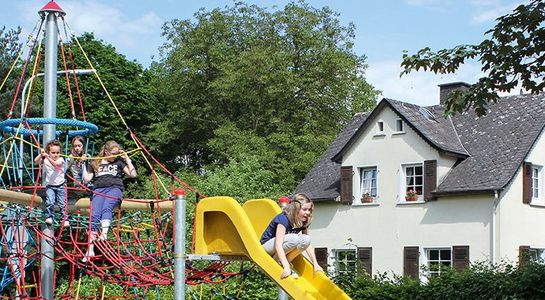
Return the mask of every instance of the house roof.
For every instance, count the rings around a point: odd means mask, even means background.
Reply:
[[[478,118],[472,111],[444,118],[444,109],[440,105],[424,107],[390,99],[383,99],[373,111],[367,114],[357,114],[352,121],[334,141],[296,189],[296,192],[304,192],[316,200],[330,200],[339,196],[340,164],[343,155],[373,121],[374,117],[385,107],[389,107],[395,112],[418,134],[433,147],[444,154],[458,157],[458,161],[436,189],[435,194],[455,194],[485,192],[504,189],[511,181],[545,126],[545,95],[526,95],[502,97],[494,104],[489,104],[488,115]]]
[[[436,193],[453,193],[471,191],[502,190],[510,183],[544,128],[545,122],[545,95],[527,95],[501,97],[496,104],[490,105],[487,115],[479,118],[473,112],[456,115],[452,118],[453,123],[460,139],[471,156],[454,167],[439,185]]]
[[[308,172],[303,180],[299,184],[296,189],[297,192],[304,192],[315,201],[326,200],[330,200],[336,198],[339,194],[338,187],[340,183],[340,164],[333,161],[332,157],[340,151],[340,150],[362,125],[369,115],[368,111],[367,113],[357,113],[351,121],[330,145],[320,158],[313,168]]]
[[[424,107],[391,99],[384,98],[371,113],[369,117],[342,148],[333,158],[336,162],[340,162],[345,153],[365,130],[373,121],[374,117],[380,113],[386,107],[388,107],[398,114],[407,124],[429,144],[438,150],[450,155],[461,157],[466,157],[470,155],[464,148],[459,139],[451,138],[457,134],[450,119],[443,116],[443,111],[440,106]]]

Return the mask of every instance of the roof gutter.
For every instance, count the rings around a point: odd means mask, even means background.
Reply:
[[[493,194],[502,190],[500,189],[489,189],[477,190],[473,190],[467,189],[469,190],[446,191],[436,191],[432,192],[432,195],[436,197],[449,196],[461,196],[472,195]]]

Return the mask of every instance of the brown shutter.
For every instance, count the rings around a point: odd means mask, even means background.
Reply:
[[[523,203],[528,204],[531,202],[532,196],[532,164],[528,162],[524,162],[523,165]]]
[[[372,247],[358,247],[357,250],[357,256],[360,262],[363,269],[367,274],[372,275]]]
[[[437,161],[435,160],[428,160],[424,161],[424,200],[427,201],[434,200],[432,193],[436,188],[437,184]]]
[[[452,249],[453,253],[452,258],[453,256],[453,267],[456,271],[460,272],[467,268],[469,265],[469,246],[453,246]]]
[[[341,203],[346,204],[351,204],[353,200],[353,171],[351,166],[345,166],[341,167],[341,182],[340,191]]]
[[[530,250],[530,246],[519,246],[519,265],[521,265],[529,261],[530,259],[529,254]]]
[[[321,266],[325,273],[327,273],[327,265],[328,255],[328,251],[326,247],[323,247],[319,248],[315,248],[315,253],[316,259],[319,265]]]
[[[419,247],[404,247],[404,266],[403,271],[404,276],[406,276],[414,278],[418,278],[419,274]]]

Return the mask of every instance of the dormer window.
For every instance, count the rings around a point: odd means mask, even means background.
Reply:
[[[377,123],[376,130],[376,134],[375,132],[374,136],[383,136],[385,135],[384,130],[384,122],[382,121],[378,121]]]
[[[402,119],[397,119],[396,122],[396,132],[394,133],[404,133],[404,124]]]

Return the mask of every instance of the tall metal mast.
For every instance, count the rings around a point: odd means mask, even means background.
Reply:
[[[54,1],[50,1],[38,12],[42,19],[45,19],[46,25],[45,57],[44,88],[44,118],[52,119],[56,118],[57,102],[57,52],[59,43],[57,21],[59,17],[63,17],[65,13]],[[44,225],[43,232],[43,237],[41,243],[41,293],[43,298],[49,300],[53,300],[54,294],[54,254],[53,239],[54,233],[50,225]],[[44,129],[43,144],[45,145],[56,138],[56,124],[44,124]]]

